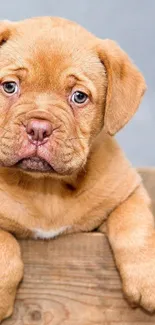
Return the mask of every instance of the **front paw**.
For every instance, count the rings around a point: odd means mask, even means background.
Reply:
[[[2,320],[3,320],[11,316],[13,312],[15,297],[15,292],[13,293],[8,293],[10,294],[6,293],[5,295],[5,293],[0,295],[0,323],[1,325]]]
[[[12,271],[12,277],[3,277],[3,281],[1,281],[0,290],[0,325],[2,321],[3,320],[11,316],[13,312],[14,304],[16,296],[17,289],[20,282],[22,278],[23,274],[23,264],[21,260],[17,263],[17,260],[16,262],[16,268],[13,268]]]
[[[155,311],[155,257],[154,260],[147,260],[140,263],[131,264],[127,264],[124,269],[122,273],[123,284],[123,288],[125,295],[127,298],[129,302],[133,307],[140,306],[146,310],[151,313]]]

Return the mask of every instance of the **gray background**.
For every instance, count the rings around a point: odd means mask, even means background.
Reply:
[[[128,53],[144,74],[148,86],[148,90],[138,112],[129,124],[117,135],[117,139],[129,158],[135,166],[151,166],[155,165],[154,141],[155,141],[155,73],[154,75],[155,68],[155,0],[66,0],[29,0],[25,1],[19,0],[10,0],[4,1],[0,0],[0,19],[4,19],[17,20],[26,18],[32,16],[39,16],[48,15],[61,16],[76,21],[100,37],[105,38],[110,38],[116,40]]]

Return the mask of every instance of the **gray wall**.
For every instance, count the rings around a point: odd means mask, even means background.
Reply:
[[[128,53],[143,73],[147,81],[148,89],[139,111],[130,123],[117,135],[117,139],[129,158],[135,166],[151,166],[155,165],[155,154],[154,150],[155,132],[155,44],[155,0],[65,0],[29,0],[25,1],[19,0],[10,0],[4,1],[0,0],[0,19],[6,19],[17,20],[32,16],[53,15],[65,17],[76,21],[100,37],[105,38],[110,38],[116,40]]]

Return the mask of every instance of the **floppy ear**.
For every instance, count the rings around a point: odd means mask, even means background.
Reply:
[[[12,23],[10,21],[6,20],[2,21],[0,21],[0,45],[1,45],[7,41],[10,36],[11,32],[11,28],[10,28]]]
[[[135,66],[130,60],[126,53],[113,41],[109,40],[100,40],[98,51],[101,62],[104,64],[106,70],[108,83],[107,88],[106,102],[105,109],[104,124],[104,128],[109,134],[113,135],[125,125],[131,118],[138,108],[141,98],[145,91],[146,87],[145,81],[142,75]]]

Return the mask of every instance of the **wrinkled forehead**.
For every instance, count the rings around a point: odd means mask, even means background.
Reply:
[[[81,27],[73,23],[70,23],[57,20],[53,23],[52,20],[40,21],[34,20],[34,21],[18,23],[15,27],[9,40],[3,47],[0,54],[3,58],[3,63],[0,59],[0,69],[2,65],[7,69],[21,70],[24,69],[27,71],[32,82],[38,75],[43,84],[46,81],[53,82],[69,75],[74,75],[78,78],[82,75],[92,78],[96,76],[100,67],[100,62],[95,52],[94,47],[95,49],[94,42],[95,38]]]

